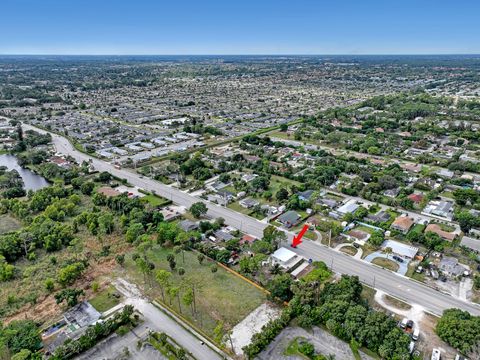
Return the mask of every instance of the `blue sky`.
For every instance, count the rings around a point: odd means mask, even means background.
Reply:
[[[0,54],[403,54],[480,53],[480,1],[476,0],[330,0],[173,0],[0,0]]]

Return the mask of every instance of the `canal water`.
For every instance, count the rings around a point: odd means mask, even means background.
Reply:
[[[11,170],[17,170],[19,174],[22,178],[24,182],[24,186],[26,191],[31,190],[35,191],[48,186],[49,184],[47,180],[28,169],[22,168],[19,164],[16,157],[8,154],[3,154],[5,155],[0,155],[0,166],[4,166]]]

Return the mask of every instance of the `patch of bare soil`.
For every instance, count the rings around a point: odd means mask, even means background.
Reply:
[[[415,348],[421,352],[424,359],[430,359],[432,351],[435,348],[441,349],[442,354],[442,358],[449,359],[453,359],[457,353],[456,350],[451,347],[438,337],[439,336],[435,333],[435,329],[438,319],[438,317],[425,312],[423,308],[415,304],[406,304],[379,291],[375,295],[376,308],[385,309],[395,314],[397,319],[405,317],[414,321],[414,327],[418,327],[420,331],[420,336],[418,341],[416,341]]]
[[[435,333],[435,329],[438,318],[430,314],[425,314],[422,319],[419,323],[420,329],[420,338],[417,342],[416,346],[423,354],[424,358],[430,359],[431,354],[433,349],[436,348],[440,349],[442,353],[442,358],[449,359],[454,359],[457,352],[454,348],[451,347],[438,337],[439,336]]]
[[[29,319],[44,324],[50,323],[54,321],[63,313],[65,309],[63,305],[57,305],[53,295],[46,295],[46,296],[39,298],[35,305],[26,305],[21,308],[14,314],[4,319],[4,323],[7,324],[12,321]],[[99,291],[111,284],[107,277],[112,273],[116,266],[116,263],[114,259],[103,258],[101,261],[92,262],[80,279],[74,283],[73,287],[84,290],[85,294],[84,298],[87,299],[91,297],[93,293],[91,287],[91,283],[96,280],[99,282]]]

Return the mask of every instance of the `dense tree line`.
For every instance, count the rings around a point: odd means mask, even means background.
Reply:
[[[362,287],[357,277],[349,276],[344,276],[337,282],[331,282],[324,284],[320,281],[302,281],[292,285],[292,291],[294,295],[288,306],[283,312],[281,317],[265,325],[260,333],[254,335],[250,344],[243,348],[246,355],[250,360],[259,353],[295,318],[300,326],[309,328],[314,325],[323,325],[336,336],[346,341],[354,342],[359,346],[364,346],[377,353],[384,359],[401,359],[409,357],[408,346],[410,341],[409,337],[398,328],[396,322],[384,313],[373,310],[368,305],[361,297]]]
[[[24,196],[26,193],[24,189],[24,183],[17,170],[8,171],[6,167],[0,167],[0,193],[2,197],[8,199],[20,197]]]
[[[38,327],[36,323],[30,320],[15,320],[4,326],[0,325],[0,352],[3,356],[7,356],[12,359],[20,359],[39,360],[43,357],[35,353],[41,348],[41,340]]]
[[[439,337],[450,345],[467,355],[472,348],[480,343],[480,317],[472,315],[466,311],[463,311],[459,309],[447,309],[443,314],[436,326],[436,332],[439,336]]]

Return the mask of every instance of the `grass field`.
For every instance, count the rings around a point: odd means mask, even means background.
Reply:
[[[0,218],[0,235],[3,234],[20,229],[22,225],[19,221],[12,217],[8,215],[1,215]]]
[[[349,255],[354,256],[357,252],[358,250],[353,246],[345,246],[341,248],[340,251]]]
[[[365,232],[369,234],[373,234],[376,230],[367,226],[366,226],[361,225],[354,228],[355,231],[361,231]]]
[[[403,310],[407,310],[411,309],[411,305],[408,304],[398,299],[385,294],[383,297],[383,300],[388,304],[399,309]]]
[[[166,205],[170,203],[170,201],[157,195],[150,194],[143,197],[142,196],[142,201],[144,201],[150,203],[150,205],[155,206],[162,206]]]
[[[110,286],[96,294],[93,298],[89,299],[90,304],[99,312],[102,313],[112,308],[120,303],[120,299],[112,295],[117,292],[113,286]]]
[[[302,184],[300,182],[275,175],[272,175],[271,178],[269,190],[271,190],[274,195],[280,188],[284,188],[288,190],[292,184],[298,187]]]
[[[372,263],[377,265],[395,272],[399,269],[399,265],[395,262],[389,259],[384,258],[380,257],[378,257],[374,259],[373,258]]]
[[[185,263],[182,258],[182,254],[175,255],[177,267],[185,269],[185,273],[182,277],[177,271],[173,271],[170,283],[181,287],[180,299],[187,283],[195,284],[197,315],[193,316],[191,310],[182,303],[180,309],[177,298],[170,302],[166,296],[165,302],[183,315],[188,320],[203,330],[208,335],[213,336],[213,330],[219,321],[223,322],[226,328],[232,327],[241,321],[252,311],[266,300],[266,294],[251,284],[220,267],[214,274],[211,270],[212,262],[205,260],[201,265],[197,258],[197,252],[184,251]],[[167,249],[157,246],[146,253],[149,260],[155,264],[155,269],[163,269],[171,272],[166,257],[173,252],[171,249]],[[135,265],[130,256],[127,256],[125,267],[130,277],[138,284],[144,284],[144,278]],[[153,279],[151,288],[147,283],[145,289],[148,295],[162,301],[161,289]]]
[[[245,208],[238,203],[240,202],[234,202],[229,204],[228,203],[227,207],[237,212],[250,216],[259,220],[261,220],[266,217],[263,214],[255,213],[250,209]],[[260,198],[256,200],[262,201],[263,199]]]

